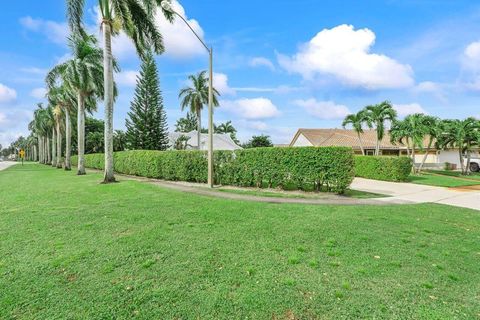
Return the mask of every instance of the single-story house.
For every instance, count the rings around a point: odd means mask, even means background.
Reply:
[[[174,147],[177,142],[177,140],[183,136],[187,138],[184,141],[187,150],[191,150],[198,149],[198,138],[197,131],[192,131],[187,133],[175,132],[169,133],[169,144],[171,149],[174,149]],[[213,146],[214,150],[235,150],[242,149],[242,147],[238,146],[232,139],[229,134],[213,134]],[[200,142],[200,150],[208,150],[208,134],[201,133]]]
[[[290,143],[290,147],[318,146],[336,146],[351,147],[355,154],[361,154],[361,148],[357,133],[353,130],[343,129],[299,129]],[[432,146],[426,159],[425,166],[436,167],[442,166],[447,162],[460,167],[460,162],[458,149],[439,150]],[[383,139],[380,143],[380,154],[391,156],[407,155],[407,147],[401,143],[393,144],[387,129]],[[361,134],[361,138],[364,150],[366,155],[374,155],[376,144],[376,130],[364,130],[363,134]],[[415,163],[421,163],[425,154],[425,151],[428,146],[429,139],[424,139],[424,150],[416,149]],[[472,157],[479,157],[479,151],[472,153]]]

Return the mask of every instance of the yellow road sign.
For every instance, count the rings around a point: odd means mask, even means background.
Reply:
[[[19,154],[20,158],[24,158],[25,156],[25,152],[22,148],[19,152]]]

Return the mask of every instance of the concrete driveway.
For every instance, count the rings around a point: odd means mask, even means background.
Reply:
[[[413,203],[434,203],[445,204],[454,206],[480,210],[480,190],[472,190],[464,189],[462,190],[439,187],[420,185],[409,183],[400,183],[372,180],[360,178],[355,178],[351,186],[352,189],[382,194],[390,195],[392,197],[383,198],[378,200],[388,202],[401,200]]]
[[[0,164],[0,171],[5,169],[13,165],[18,164],[18,162],[8,161],[1,161]]]

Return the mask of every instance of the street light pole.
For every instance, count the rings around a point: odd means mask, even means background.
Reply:
[[[205,43],[190,25],[185,18],[176,12],[168,1],[162,1],[161,4],[162,8],[167,11],[172,13],[181,18],[181,19],[189,28],[209,53],[209,86],[208,109],[208,150],[207,154],[208,160],[208,187],[213,188],[214,186],[214,170],[213,147],[213,48],[209,48]],[[201,144],[198,140],[199,149]]]
[[[214,171],[213,148],[213,48],[210,48],[209,53],[209,92],[208,111],[209,115],[208,120],[208,177],[208,187],[213,188],[214,186]]]

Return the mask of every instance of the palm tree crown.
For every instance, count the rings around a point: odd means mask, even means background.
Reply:
[[[369,122],[375,125],[376,130],[377,134],[377,138],[376,155],[379,155],[380,142],[383,138],[385,134],[385,125],[387,121],[393,122],[397,118],[397,113],[394,109],[392,105],[389,101],[385,101],[379,104],[367,106],[365,109],[365,115]]]
[[[209,81],[206,71],[202,71],[196,75],[191,75],[188,77],[191,82],[191,86],[186,87],[180,90],[179,97],[181,100],[181,107],[182,111],[188,108],[190,112],[196,114],[197,118],[197,130],[198,148],[200,148],[200,140],[202,128],[201,125],[201,113],[203,106],[208,104],[209,94]],[[219,105],[218,99],[219,93],[215,88],[211,88],[213,89],[213,98],[212,102],[214,107]]]

